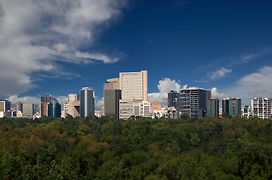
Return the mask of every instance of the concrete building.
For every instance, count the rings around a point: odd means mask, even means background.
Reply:
[[[80,117],[85,118],[83,117],[93,116],[95,115],[94,94],[94,90],[88,87],[83,87],[80,91]]]
[[[177,110],[178,106],[178,94],[179,96],[178,92],[177,92],[173,90],[171,90],[168,94],[168,107],[175,107]]]
[[[149,113],[147,113],[148,105],[149,103],[149,110],[150,108],[150,103],[146,101],[148,101],[148,72],[146,71],[142,71],[138,72],[123,72],[119,74],[119,78],[121,94],[122,99],[120,100],[119,101],[119,118],[122,119],[127,119],[132,116],[139,116],[150,117]],[[143,107],[142,111],[141,107]]]
[[[252,114],[255,118],[256,117],[263,119],[267,119],[271,118],[271,99],[263,97],[257,97],[259,98],[254,98],[251,100]]]
[[[73,118],[80,117],[80,103],[79,98],[77,94],[69,94],[68,97],[68,102],[65,106],[64,109],[66,112],[66,114],[72,116]]]
[[[241,117],[242,115],[241,106],[242,102],[241,104],[241,100],[242,99],[233,97],[231,98],[223,98],[222,103],[222,116],[233,117]]]
[[[115,119],[119,119],[119,101],[121,98],[121,90],[105,90],[104,93],[104,114],[107,116],[111,116],[115,118]]]
[[[179,101],[179,110],[181,115],[183,116],[187,116],[191,118],[199,118],[204,117],[207,115],[208,107],[208,102],[211,97],[211,91],[209,90],[198,88],[186,88],[180,90],[178,101]]]
[[[119,74],[120,80],[120,88],[122,92],[122,99],[137,100],[147,101],[148,99],[148,72],[146,71],[143,71],[139,72],[123,72]]]
[[[144,117],[152,117],[151,108],[151,103],[148,101],[127,100],[121,99],[120,102],[120,119],[124,119],[125,120],[131,117],[131,116],[135,116],[135,117],[139,116]]]
[[[52,100],[48,105],[48,117],[54,118],[55,117],[60,118],[61,116],[61,106],[58,102],[57,100]]]
[[[40,113],[42,117],[48,117],[48,104],[52,102],[53,100],[57,100],[55,98],[50,95],[47,94],[41,97],[41,106],[40,104],[41,110],[40,108],[41,112],[42,113]]]
[[[23,103],[19,102],[18,101],[15,105],[15,111],[21,111],[22,113],[23,109]]]
[[[208,111],[207,116],[214,117],[219,117],[219,99],[212,98],[208,100]]]
[[[104,87],[104,114],[107,116],[111,116],[115,118],[115,119],[119,119],[119,101],[122,97],[120,87],[119,78],[113,78],[115,79],[110,79],[105,82]]]
[[[134,111],[133,106],[134,101],[133,100],[121,99],[119,102],[119,118],[122,119],[126,120],[127,119],[134,115]]]
[[[7,100],[0,100],[0,112],[10,111],[11,109],[11,102]]]
[[[34,104],[30,104],[24,103],[23,106],[23,113],[22,111],[23,115],[22,117],[24,118],[33,119],[33,115],[35,114],[35,105]]]
[[[137,117],[137,116],[146,117],[152,117],[151,110],[151,103],[148,101],[135,102],[134,100],[133,105],[133,115]]]
[[[252,111],[250,106],[244,106],[242,110],[242,117],[249,119],[251,116],[252,118]]]

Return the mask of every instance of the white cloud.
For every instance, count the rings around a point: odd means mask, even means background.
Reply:
[[[24,103],[39,104],[40,102],[40,98],[32,96],[28,96],[20,97],[16,95],[12,95],[14,96],[11,96],[7,99],[14,104],[18,102]]]
[[[101,110],[104,106],[104,98],[98,99],[100,98],[96,97],[95,104],[95,110],[100,111],[101,111]]]
[[[169,93],[171,90],[178,91],[180,90],[181,86],[179,83],[174,80],[172,80],[169,78],[165,78],[161,80],[160,79],[158,86],[157,85],[159,92],[151,93],[149,95],[149,100],[150,102],[154,102],[159,103],[164,106],[167,106],[168,91]]]
[[[37,104],[38,106],[40,103],[40,97],[32,96],[21,96],[21,97],[17,95],[13,95],[9,97],[8,100],[14,104],[18,102],[25,103]],[[56,98],[61,105],[63,105],[68,101],[68,97],[66,96],[57,96]]]
[[[270,98],[272,97],[272,85],[271,81],[272,77],[272,66],[265,66],[256,72],[249,74],[239,79],[232,87],[225,90],[228,94],[232,94],[236,96],[238,96],[242,98],[250,98],[254,97],[263,96]]]
[[[229,96],[222,92],[219,92],[217,88],[216,89],[215,87],[211,89],[211,94],[212,98],[216,98],[221,99]]]
[[[102,31],[104,24],[108,25],[111,20],[119,15],[122,9],[126,5],[126,0],[34,0],[1,0],[0,5],[0,82],[2,85],[0,89],[0,95],[5,96],[21,93],[35,86],[33,82],[32,74],[38,72],[40,73],[45,72],[55,74],[59,72],[58,61],[63,61],[71,63],[89,63],[95,60],[104,63],[112,63],[118,61],[119,57],[96,52],[82,52],[81,49],[87,44],[91,48],[97,38],[97,32]]]
[[[228,69],[224,67],[220,69],[211,73],[210,78],[210,79],[214,80],[218,80],[218,79],[222,78],[228,74],[230,74],[232,71],[232,69]]]

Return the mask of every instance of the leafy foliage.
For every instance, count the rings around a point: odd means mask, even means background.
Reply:
[[[25,119],[18,120],[8,119],[0,119],[0,179],[108,179],[144,179],[148,180],[159,179],[168,179],[172,180],[179,179],[272,179],[272,120],[211,118],[195,120],[186,118],[176,120],[162,119],[135,118],[127,121],[116,121],[107,116],[102,118],[72,119],[41,119],[33,121]]]

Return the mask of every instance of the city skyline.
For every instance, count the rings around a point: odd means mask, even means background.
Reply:
[[[250,104],[250,99],[254,97],[272,97],[272,89],[270,81],[272,77],[272,41],[271,37],[272,27],[270,22],[272,15],[270,9],[272,2],[267,0],[261,2],[255,1],[246,2],[214,1],[207,2],[192,0],[149,1],[119,0],[110,1],[110,0],[97,1],[81,0],[82,4],[73,4],[67,0],[54,4],[49,0],[33,2],[29,0],[22,2],[18,0],[3,0],[0,4],[0,39],[6,39],[0,43],[0,97],[16,101],[35,101],[45,94],[51,94],[57,97],[60,102],[65,100],[67,94],[77,92],[82,86],[91,86],[96,93],[96,101],[101,106],[103,95],[103,85],[106,79],[118,76],[119,72],[136,71],[143,69],[148,70],[150,75],[148,83],[149,93],[149,99],[167,105],[167,94],[171,89],[176,90],[184,86],[200,87],[208,89],[212,89],[212,93],[221,98],[233,96],[242,98],[245,106]],[[88,9],[95,9],[94,13],[89,13]],[[63,23],[57,19],[64,19]],[[52,18],[57,21],[48,21]]]

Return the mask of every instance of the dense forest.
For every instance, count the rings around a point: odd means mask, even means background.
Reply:
[[[129,179],[144,179],[148,180],[165,179],[239,179],[272,179],[272,120],[248,119],[208,118],[198,120],[194,119],[182,118],[177,120],[163,119],[133,118],[127,121],[116,121],[108,117],[99,118],[73,119],[52,119],[28,120],[4,119],[0,120],[0,179]]]

